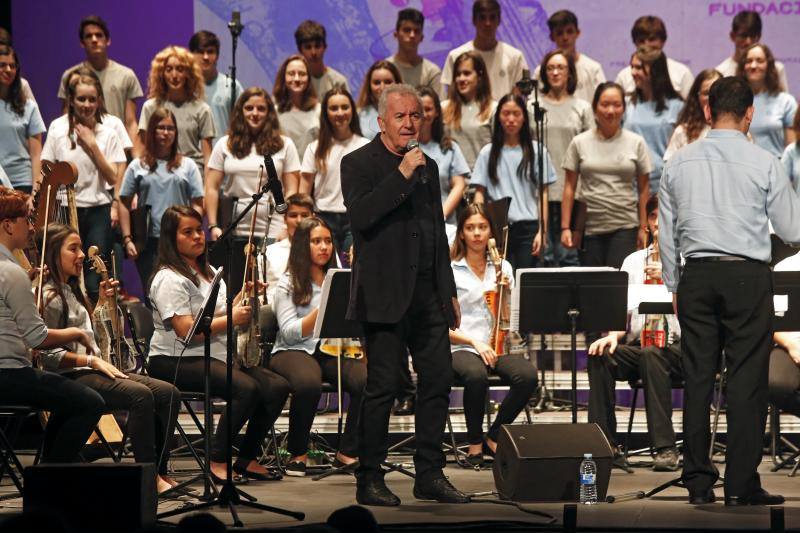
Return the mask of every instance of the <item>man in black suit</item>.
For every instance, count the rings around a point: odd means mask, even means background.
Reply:
[[[401,371],[409,351],[418,374],[418,387],[415,418],[417,450],[414,457],[416,472],[414,494],[415,498],[451,503],[465,503],[470,500],[444,478],[445,457],[441,447],[452,379],[452,367],[447,327],[458,328],[460,314],[449,256],[440,197],[437,164],[417,148],[406,150],[409,141],[417,139],[422,115],[421,101],[410,85],[395,85],[383,90],[379,104],[379,125],[382,133],[367,145],[345,156],[341,162],[342,190],[353,233],[355,258],[347,318],[363,322],[369,363],[359,428],[360,450],[357,477],[357,501],[365,505],[399,505],[400,501],[385,485],[381,465],[387,454],[390,410],[399,388]]]

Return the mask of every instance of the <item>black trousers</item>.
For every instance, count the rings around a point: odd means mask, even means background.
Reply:
[[[49,411],[50,415],[45,432],[41,461],[53,463],[72,462],[77,460],[78,454],[95,428],[105,408],[105,400],[95,391],[62,375],[28,367],[17,369],[0,369],[0,402],[28,404],[40,409]]]
[[[359,427],[359,468],[356,475],[361,479],[380,475],[380,466],[387,456],[389,415],[395,398],[399,395],[401,386],[400,374],[410,352],[418,377],[415,413],[415,431],[417,448],[414,457],[417,479],[432,479],[441,476],[446,461],[441,446],[443,438],[453,374],[447,323],[432,279],[417,278],[411,302],[405,315],[397,324],[364,323],[368,361],[368,373]]]
[[[270,359],[270,369],[285,378],[289,383],[292,396],[289,415],[289,428],[287,449],[292,456],[299,456],[307,453],[309,436],[321,394],[322,379],[330,383],[337,384],[337,358],[318,353],[311,355],[304,351],[294,350],[278,351]],[[345,456],[356,457],[358,453],[357,431],[363,391],[366,383],[367,371],[363,360],[342,358],[342,388],[350,397],[346,422],[339,449]]]
[[[77,208],[79,231],[84,249],[94,245],[99,248],[99,252],[106,259],[113,246],[113,238],[111,226],[111,203],[97,206],[82,208]],[[86,289],[93,301],[97,301],[100,277],[93,269],[86,269],[84,272]]]
[[[139,254],[135,261],[137,272],[139,276],[145,298],[145,304],[151,308],[149,297],[149,284],[151,276],[157,260],[159,237],[148,237],[145,248]]]
[[[608,233],[596,235],[586,235],[583,240],[583,250],[579,252],[580,265],[585,266],[611,266],[615,268],[620,268],[625,258],[636,250],[638,229],[632,229],[622,229]]]
[[[129,374],[127,379],[113,379],[98,371],[86,369],[66,374],[66,376],[98,392],[105,402],[107,410],[126,410],[128,414],[127,427],[135,462],[156,464],[160,474],[167,474],[169,452],[165,445],[172,437],[180,409],[180,391],[170,383],[138,374]]]
[[[589,423],[597,423],[612,445],[617,446],[616,432],[617,424],[615,412],[616,397],[615,392],[615,382],[642,380],[644,389],[648,429],[652,447],[657,450],[675,446],[676,439],[671,417],[672,413],[672,382],[680,380],[682,374],[680,345],[674,344],[663,348],[626,345],[618,345],[613,355],[607,352],[601,356],[589,356],[587,363],[590,387],[588,417]]]
[[[463,401],[467,430],[468,444],[480,444],[483,439],[483,419],[485,415],[486,399],[488,388],[489,369],[478,354],[464,350],[460,350],[452,353],[453,367],[457,381],[464,385]],[[503,355],[498,358],[495,368],[492,372],[500,376],[510,387],[509,394],[505,397],[486,436],[496,442],[500,427],[505,424],[511,424],[524,408],[537,386],[537,376],[535,367],[521,355]]]
[[[289,385],[282,377],[262,367],[244,368],[234,366],[233,372],[232,409],[232,428],[235,436],[248,421],[247,431],[239,449],[239,462],[246,463],[258,456],[259,448],[269,430],[279,415],[288,395]],[[204,391],[204,357],[190,357],[154,356],[149,359],[149,370],[151,375],[170,382],[175,379],[176,367],[178,370],[176,384],[181,390],[200,392]],[[226,455],[227,429],[227,410],[225,410],[219,420],[212,446],[211,459],[215,462],[224,462]],[[222,361],[211,359],[210,391],[213,396],[226,398],[226,365]]]
[[[709,458],[710,436],[710,398],[723,349],[726,363],[728,444],[726,455],[725,496],[746,497],[761,487],[757,469],[762,457],[762,444],[766,421],[769,353],[772,346],[773,294],[771,273],[768,265],[754,262],[695,262],[688,260],[678,286],[678,315],[682,332],[682,345],[685,381],[684,398],[684,462],[683,477],[690,492],[695,493],[709,489],[718,478],[718,471]]]
[[[507,257],[514,270],[521,268],[532,268],[538,266],[539,258],[532,255],[532,246],[540,224],[535,220],[527,220],[509,224],[508,247]]]
[[[800,369],[784,348],[775,347],[770,354],[768,395],[771,402],[780,409],[800,417]]]

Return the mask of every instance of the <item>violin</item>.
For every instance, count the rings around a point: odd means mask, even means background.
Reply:
[[[509,353],[510,310],[511,296],[509,281],[503,273],[502,266],[505,252],[501,254],[497,248],[496,242],[493,238],[488,241],[488,250],[489,258],[495,269],[495,289],[484,293],[485,300],[494,319],[491,335],[489,340],[489,344],[498,356]],[[504,250],[507,248],[508,230],[506,226],[503,230],[505,243]]]
[[[254,233],[258,210],[258,203],[256,203],[252,211],[248,241],[244,248],[245,262],[244,277],[241,292],[242,302],[251,308],[251,315],[249,325],[237,328],[237,353],[240,364],[245,368],[260,366],[262,358],[262,335],[260,321],[261,296],[258,289],[259,272],[257,247],[254,242]],[[263,179],[263,167],[260,167],[258,189],[261,190]],[[266,302],[266,295],[264,291],[264,297]],[[248,281],[250,286],[248,290]]]

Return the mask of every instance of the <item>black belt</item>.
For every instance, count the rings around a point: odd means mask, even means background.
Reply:
[[[686,263],[707,263],[730,262],[748,262],[761,264],[765,264],[764,262],[746,257],[729,255],[721,255],[717,256],[695,257],[686,258]]]

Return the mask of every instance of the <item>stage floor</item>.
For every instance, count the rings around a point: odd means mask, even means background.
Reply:
[[[595,531],[620,530],[636,531],[653,530],[741,530],[770,530],[770,509],[766,507],[728,509],[721,503],[694,507],[687,503],[687,492],[682,489],[672,488],[653,498],[592,506],[578,506],[577,523],[579,528],[588,528]],[[387,475],[387,483],[404,503],[398,508],[371,508],[380,524],[387,530],[404,530],[408,531],[453,529],[463,531],[474,525],[482,531],[493,531],[546,524],[547,520],[513,507],[481,502],[494,497],[481,497],[481,501],[463,505],[448,505],[416,501],[412,495],[413,480],[399,473]],[[241,486],[262,503],[306,513],[305,521],[300,522],[278,515],[239,507],[240,516],[247,529],[280,529],[325,522],[331,511],[355,503],[355,480],[352,476],[338,475],[317,482],[307,478],[285,478],[278,482],[251,482]],[[762,483],[768,491],[785,495],[785,522],[787,529],[800,528],[800,478],[789,478],[786,470],[775,473],[768,472],[772,462],[765,456],[761,469]],[[639,490],[648,490],[675,477],[672,473],[655,473],[645,468],[637,468],[633,474],[613,470],[609,493],[617,496]],[[445,473],[458,488],[466,492],[492,491],[494,487],[491,470],[474,471],[448,465]],[[556,520],[552,527],[559,527],[562,522],[563,504],[522,504],[523,509],[539,511],[552,515]],[[0,502],[0,512],[12,512],[21,510],[21,498]],[[182,500],[161,501],[159,512],[178,508],[189,502],[189,498]],[[213,513],[228,524],[232,524],[231,516],[220,508]],[[0,490],[0,494],[11,492],[6,480]],[[718,498],[722,498],[722,489],[716,489]],[[177,522],[180,518],[170,518],[168,522]]]

